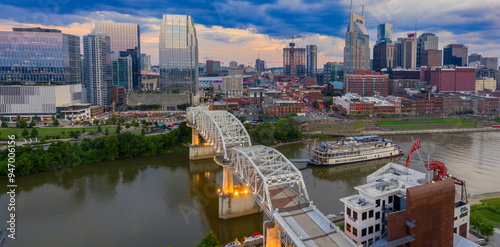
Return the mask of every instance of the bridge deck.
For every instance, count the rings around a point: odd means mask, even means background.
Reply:
[[[299,205],[300,197],[297,196],[296,192],[288,187],[281,187],[275,186],[269,190],[272,200],[273,206],[279,210],[280,214],[294,232],[299,236],[301,236],[303,241],[306,246],[350,246],[351,244],[342,237],[330,224],[333,224],[322,217],[309,205],[303,202]]]

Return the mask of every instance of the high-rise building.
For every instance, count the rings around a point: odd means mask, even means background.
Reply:
[[[469,61],[468,62],[470,63],[478,61],[481,61],[482,55],[477,53],[474,53],[468,56]]]
[[[377,44],[388,43],[392,43],[393,25],[394,24],[385,23],[383,24],[378,25],[377,32]]]
[[[343,67],[343,63],[332,62],[328,62],[324,65],[323,74],[323,84],[326,84],[335,81],[343,81],[343,76],[344,71]]]
[[[404,68],[416,68],[417,43],[416,36],[415,38],[415,33],[408,33],[407,38],[398,38],[398,40],[396,43],[397,62],[398,66],[400,66]]]
[[[395,65],[397,52],[396,51],[396,47],[394,44],[385,42],[386,43],[378,43],[374,46],[373,53],[373,70],[380,72],[382,68],[383,69],[385,68],[390,70],[391,69],[396,66]]]
[[[427,67],[434,67],[441,66],[442,64],[442,50],[422,50],[420,56],[421,54],[420,61],[420,67],[426,66]]]
[[[444,47],[443,52],[443,65],[444,65],[467,66],[468,62],[467,60],[468,58],[468,47],[462,44],[451,44]]]
[[[307,66],[307,76],[313,76],[314,72],[316,72],[317,68],[317,46],[315,45],[308,45],[306,46]]]
[[[125,92],[129,92],[132,90],[133,86],[133,77],[132,60],[131,56],[126,56],[128,57],[118,57],[112,60],[112,78],[113,86],[121,86],[125,88]]]
[[[151,55],[143,54],[141,54],[141,70],[151,70]]]
[[[232,68],[239,66],[237,65],[239,64],[235,61],[231,61],[229,64],[231,69]]]
[[[388,90],[389,76],[388,74],[372,73],[368,73],[364,73],[350,74],[344,76],[344,89],[345,93],[356,93],[362,96],[372,96],[377,95],[388,96]]]
[[[133,64],[133,91],[141,91],[141,72],[140,74],[141,67],[140,26],[136,23],[125,23],[103,22],[99,22],[96,26],[96,30],[100,32],[106,33],[110,38],[111,55],[111,59],[118,57],[124,57],[120,52],[129,52],[129,55],[131,55]],[[131,54],[130,52],[135,52],[135,54]]]
[[[221,61],[207,60],[206,65],[206,74],[208,77],[211,76],[221,76],[222,69],[221,68]]]
[[[366,29],[364,13],[364,4],[363,7],[362,15],[358,15],[353,13],[352,0],[351,1],[350,16],[348,29],[346,34],[344,52],[344,74],[352,74],[356,70],[365,70],[365,71],[370,69],[370,58],[369,37],[367,29]]]
[[[160,77],[161,90],[170,92],[174,90],[196,94],[198,90],[199,79],[198,62],[198,42],[192,17],[187,15],[164,15],[161,27],[159,41]]]
[[[260,59],[259,57],[257,60],[256,58],[256,62],[255,67],[257,71],[257,72],[259,75],[263,72],[265,71],[265,61]]]
[[[428,82],[432,89],[438,92],[463,92],[461,91],[471,92],[475,90],[475,85],[476,73],[475,68],[471,67],[458,67],[454,69],[443,66],[444,67],[430,68],[420,68],[420,80]]]
[[[417,50],[416,67],[420,67],[425,65],[421,65],[421,55],[423,51],[428,50],[438,50],[438,38],[435,34],[431,33],[424,33],[418,37],[417,44]]]
[[[306,52],[306,48],[296,48],[294,43],[289,43],[289,48],[283,48],[283,71],[285,75],[296,76],[304,76],[306,72],[305,56]]]
[[[13,28],[13,31],[0,31],[0,83],[16,84],[33,83],[60,84],[77,84],[81,83],[80,43],[80,37],[63,33],[59,30],[52,29],[32,28]]]
[[[496,70],[498,67],[498,57],[482,57],[480,61],[483,66],[484,64],[484,68],[487,69],[492,70]]]
[[[83,37],[84,53],[84,62],[83,66],[84,76],[84,85],[86,92],[86,102],[95,105],[109,106],[112,102],[112,76],[111,69],[112,65],[111,58],[110,37],[105,33],[94,30],[92,33]]]

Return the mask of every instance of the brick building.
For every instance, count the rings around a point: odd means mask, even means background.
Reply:
[[[388,96],[388,91],[389,75],[385,74],[381,75],[381,74],[377,72],[367,71],[354,71],[357,73],[353,74],[345,75],[344,80],[344,93],[356,93],[362,96],[374,96],[377,92],[379,95]]]
[[[449,67],[442,68],[438,67],[433,69],[425,68],[421,68],[420,76],[420,80],[428,82],[432,89],[436,89],[437,92],[461,92],[459,91],[473,92],[475,89],[475,68],[464,67],[448,68]]]
[[[294,100],[278,100],[273,102],[273,104],[265,106],[265,115],[271,117],[275,116],[282,117],[282,116],[295,113],[300,114],[304,114],[306,111],[306,107],[305,105]]]

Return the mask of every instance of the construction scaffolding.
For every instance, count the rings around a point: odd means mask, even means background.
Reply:
[[[283,48],[283,71],[285,75],[295,76],[299,76],[301,77],[305,76],[306,71],[306,67],[305,63],[306,59],[306,48],[295,48],[295,43],[290,43],[288,48]]]

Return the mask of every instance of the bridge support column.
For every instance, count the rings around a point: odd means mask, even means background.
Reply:
[[[200,144],[199,139],[199,134],[197,130],[198,129],[192,128],[192,140],[191,144],[194,145],[198,145]]]
[[[264,246],[269,247],[281,247],[280,234],[279,226],[273,222],[267,222],[264,224],[265,238],[265,242]]]
[[[231,168],[223,167],[223,181],[222,190],[219,196],[219,219],[230,219],[262,212],[262,210],[250,194],[251,192],[244,193],[244,191],[235,191],[233,181],[233,172]]]

